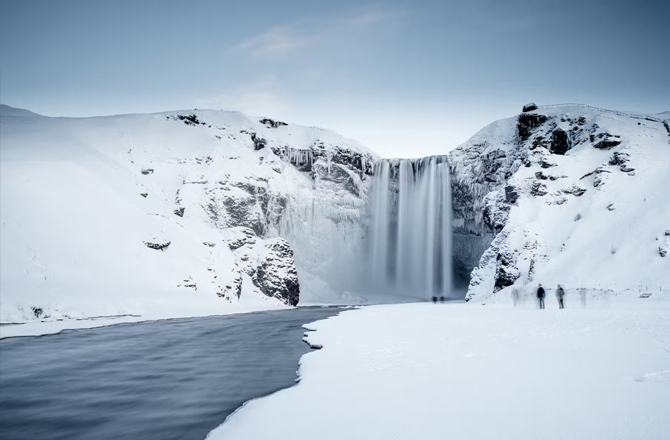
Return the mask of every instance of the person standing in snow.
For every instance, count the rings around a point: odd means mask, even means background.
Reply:
[[[519,290],[517,287],[514,287],[511,293],[513,302],[513,306],[516,307],[519,300],[519,295],[520,297]]]
[[[541,284],[538,284],[537,296],[539,303],[539,308],[544,310],[545,306],[545,291]]]
[[[560,284],[559,284],[556,291],[556,295],[559,303],[559,308],[562,309],[564,308],[564,298],[565,294],[564,290]]]
[[[438,297],[434,296],[432,298],[433,303],[436,304],[437,304],[437,298]]]
[[[581,289],[580,290],[580,297],[582,304],[583,308],[586,308],[587,294],[585,289],[583,288]]]

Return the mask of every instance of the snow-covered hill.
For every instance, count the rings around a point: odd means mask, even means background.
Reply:
[[[376,155],[358,143],[322,129],[245,116],[241,113],[203,110],[88,118],[52,118],[2,105],[1,122],[1,322],[16,322],[130,314],[147,318],[212,314],[317,302],[356,303],[355,261],[366,222],[361,220]],[[647,119],[580,106],[541,109],[490,124],[450,154],[457,268],[459,278],[469,280],[468,299],[483,300],[508,287],[561,283],[570,288],[611,289],[670,288],[670,125],[661,113]]]
[[[358,236],[356,219],[363,203],[375,155],[358,143],[317,127],[303,127],[263,118],[250,118],[240,113],[204,110],[88,118],[45,118],[25,110],[1,106],[1,208],[2,216],[1,269],[1,322],[133,314],[145,317],[165,317],[225,313],[231,311],[278,307],[323,299],[336,302],[333,292],[321,287],[336,284],[327,277],[338,276],[334,255],[342,255]]]
[[[496,236],[472,273],[467,299],[484,300],[505,288],[536,286],[539,282],[554,288],[559,282],[569,289],[622,290],[670,289],[670,188],[670,126],[656,115],[643,119],[586,107],[565,106],[541,109],[496,122],[486,127],[451,153],[455,224],[466,234],[485,235],[488,230]]]

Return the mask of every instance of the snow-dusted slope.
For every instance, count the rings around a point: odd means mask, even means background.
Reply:
[[[331,260],[317,257],[332,254],[332,246],[347,246],[366,192],[374,154],[356,142],[326,130],[249,117],[239,113],[203,110],[90,118],[58,118],[36,117],[30,112],[3,106],[1,118],[1,213],[2,217],[1,272],[1,321],[6,322],[129,314],[156,317],[210,314],[295,304],[299,298],[306,301],[320,299],[319,283],[328,283]]]
[[[468,299],[482,300],[509,286],[535,286],[539,282],[554,288],[559,282],[569,289],[577,288],[625,290],[670,289],[670,186],[670,128],[658,116],[640,119],[589,108],[568,106],[543,109],[496,122],[484,128],[450,155],[453,173],[455,221],[458,226],[471,231],[490,230],[497,235],[473,272],[468,292]]]

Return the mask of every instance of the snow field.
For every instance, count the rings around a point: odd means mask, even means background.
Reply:
[[[453,304],[444,305],[422,304],[371,306],[310,324],[309,343],[324,347],[301,358],[299,385],[247,403],[219,427],[209,434],[208,439],[253,439],[276,438],[307,439],[445,439],[670,439],[670,300],[643,300],[630,297],[607,303],[597,302],[582,308],[568,301],[568,309],[560,310],[550,301],[546,310],[497,305]]]

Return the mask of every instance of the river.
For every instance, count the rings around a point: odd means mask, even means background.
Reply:
[[[0,341],[0,436],[3,440],[20,439],[202,439],[247,400],[266,395],[295,384],[299,358],[310,349],[302,340],[304,324],[335,315],[339,308],[298,308],[297,309],[212,317],[180,319],[116,325],[104,328],[68,331],[50,336],[11,338]]]

